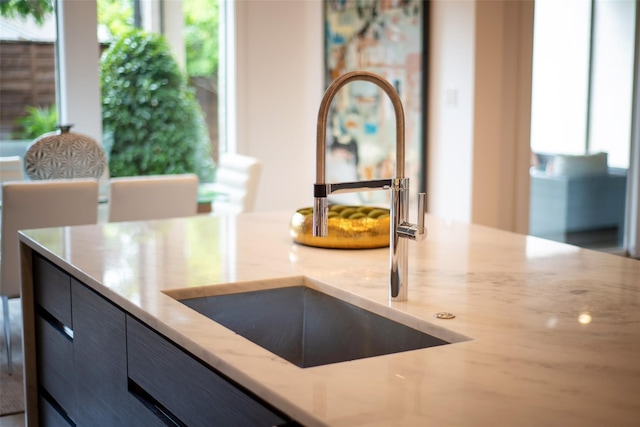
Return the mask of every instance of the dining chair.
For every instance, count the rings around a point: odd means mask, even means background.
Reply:
[[[109,222],[148,220],[197,215],[199,179],[196,174],[173,174],[171,175],[155,175],[111,178],[109,182],[108,217]]]
[[[1,211],[0,294],[2,299],[5,337],[8,365],[8,372],[12,374],[12,366],[10,332],[9,298],[21,297],[21,281],[18,230],[90,224],[97,223],[98,195],[98,180],[91,178],[84,179],[69,179],[11,182],[2,183],[3,205]]]
[[[0,184],[7,181],[24,181],[24,170],[21,157],[19,156],[6,156],[4,157],[0,157]],[[0,205],[2,201],[1,191],[0,194]]]
[[[250,212],[254,210],[262,167],[262,163],[257,158],[238,154],[224,153],[220,157],[216,170],[215,182],[211,185],[211,189],[220,195],[213,200],[213,213],[235,213]]]

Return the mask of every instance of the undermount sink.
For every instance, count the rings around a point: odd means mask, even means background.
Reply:
[[[342,300],[306,286],[292,286],[227,294],[177,299],[182,303],[267,350],[302,368],[311,367],[449,344],[449,342],[361,308]]]

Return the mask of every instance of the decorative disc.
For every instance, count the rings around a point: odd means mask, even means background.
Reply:
[[[82,134],[62,131],[47,133],[36,139],[29,147],[24,157],[25,169],[28,176],[34,180],[80,178],[101,178],[106,166],[106,155],[101,146],[94,140],[88,136]]]

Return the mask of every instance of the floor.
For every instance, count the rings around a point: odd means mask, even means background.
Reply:
[[[25,417],[23,412],[19,414],[11,415],[0,417],[0,427],[25,427]]]

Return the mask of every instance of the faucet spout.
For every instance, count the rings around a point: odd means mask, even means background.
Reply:
[[[407,297],[407,239],[422,240],[427,236],[424,227],[424,194],[420,194],[419,213],[419,221],[418,225],[408,223],[408,208],[409,180],[405,176],[405,125],[404,112],[400,97],[393,86],[383,78],[373,73],[364,71],[354,71],[343,75],[332,82],[324,94],[318,113],[316,152],[316,180],[314,187],[313,235],[321,237],[328,235],[328,203],[327,198],[330,194],[341,192],[368,191],[372,189],[391,189],[390,266],[390,297],[392,301],[405,301]],[[385,92],[393,105],[396,123],[396,147],[395,178],[379,180],[326,184],[326,132],[329,109],[336,94],[345,85],[354,81],[367,81],[375,84]]]
[[[404,132],[405,126],[404,111],[400,98],[395,89],[390,83],[374,73],[363,71],[356,71],[345,74],[333,81],[325,93],[318,112],[317,129],[316,160],[316,184],[325,184],[326,144],[326,130],[329,110],[332,100],[340,89],[347,84],[354,81],[367,81],[375,84],[381,88],[388,96],[392,103],[394,110],[396,122],[396,178],[404,178],[405,158],[405,137]]]

